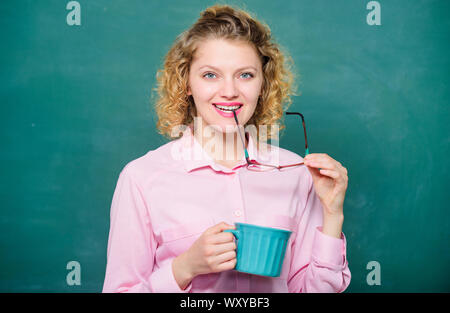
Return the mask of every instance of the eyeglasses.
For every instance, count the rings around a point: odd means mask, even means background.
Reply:
[[[242,142],[244,146],[245,155],[247,162],[247,166],[248,170],[259,172],[264,172],[276,169],[280,171],[284,169],[297,166],[304,165],[304,162],[294,164],[284,165],[278,166],[260,163],[254,160],[250,160],[248,153],[240,131],[238,131]],[[297,115],[301,117],[304,132],[305,142],[305,156],[309,154],[309,150],[307,140],[306,129],[304,117],[301,113],[295,112],[285,112],[285,114],[290,115]],[[239,125],[235,111],[236,110],[232,110],[237,125]]]

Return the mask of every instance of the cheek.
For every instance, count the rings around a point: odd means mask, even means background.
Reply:
[[[247,99],[250,100],[254,100],[254,102],[256,102],[261,92],[261,88],[259,83],[255,81],[254,83],[244,84],[246,85],[241,86],[241,90],[242,94],[245,94]]]
[[[254,115],[256,107],[256,105],[253,105],[253,104],[249,106],[248,105],[247,110],[248,118],[249,119]]]
[[[192,90],[194,97],[198,99],[203,101],[208,100],[212,97],[213,97],[216,92],[216,88],[215,88],[209,84],[203,84],[199,83],[201,84],[193,84],[192,86]]]
[[[254,89],[250,89],[243,91],[242,94],[245,95],[245,99],[249,108],[250,109],[254,110],[256,107],[258,103],[259,97],[259,91],[255,91]]]

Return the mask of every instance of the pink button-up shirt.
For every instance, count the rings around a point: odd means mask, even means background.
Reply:
[[[173,140],[129,163],[121,171],[112,201],[110,216],[110,229],[107,253],[107,264],[103,292],[285,292],[342,292],[348,287],[351,277],[346,256],[346,240],[343,233],[340,239],[326,235],[321,232],[323,208],[314,190],[311,174],[304,165],[281,171],[257,172],[247,170],[245,157],[239,165],[231,169],[216,163],[204,150],[192,133],[192,128],[188,128],[180,139]],[[172,260],[188,249],[206,229],[223,221],[229,224],[240,222],[284,229],[292,231],[286,250],[282,271],[280,277],[266,277],[244,273],[233,270],[196,276],[185,290],[181,290],[174,278],[172,270]],[[285,149],[270,145],[271,151],[258,152],[252,136],[248,136],[248,151],[250,159],[269,164],[289,164],[302,162],[302,157]]]

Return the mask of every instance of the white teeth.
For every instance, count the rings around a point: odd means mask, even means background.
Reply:
[[[215,104],[216,107],[224,111],[231,111],[237,109],[241,107],[241,105],[235,106],[220,106]]]

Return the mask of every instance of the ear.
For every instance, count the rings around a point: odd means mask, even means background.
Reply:
[[[187,95],[190,96],[192,94],[189,86],[187,86]]]

